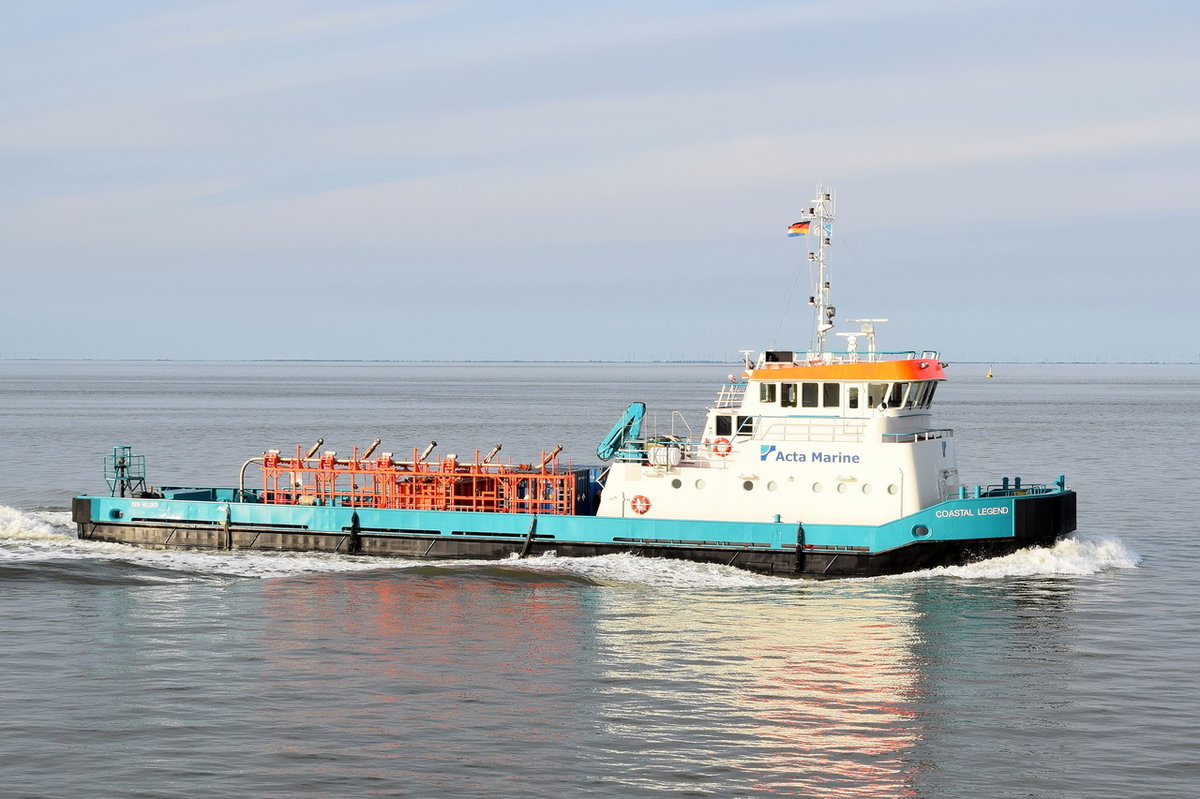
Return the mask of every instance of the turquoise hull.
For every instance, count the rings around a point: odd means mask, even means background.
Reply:
[[[73,513],[81,538],[117,541],[158,548],[309,550],[415,558],[500,558],[553,552],[570,557],[622,552],[733,565],[765,573],[818,577],[868,576],[957,563],[1051,542],[1075,530],[1075,493],[1060,485],[953,499],[879,526],[760,522],[745,522],[411,510],[269,504],[236,500],[236,489],[167,488],[157,497],[80,496],[74,500]]]

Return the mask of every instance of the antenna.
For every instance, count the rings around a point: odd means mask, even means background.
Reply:
[[[816,309],[815,332],[815,351],[819,353],[824,351],[825,335],[835,326],[833,321],[837,310],[830,302],[830,283],[827,250],[831,246],[832,224],[835,218],[833,194],[831,189],[818,185],[815,197],[806,213],[801,215],[801,220],[810,222],[809,233],[817,236],[817,251],[809,253],[809,261],[817,264],[817,278],[813,293],[808,302]]]

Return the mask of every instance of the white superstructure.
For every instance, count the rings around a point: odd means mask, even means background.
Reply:
[[[931,408],[937,384],[946,378],[936,351],[878,352],[874,344],[876,319],[861,319],[858,331],[842,333],[847,347],[839,352],[825,349],[826,337],[835,327],[828,258],[834,215],[832,192],[819,187],[811,207],[790,230],[807,237],[817,280],[810,301],[816,312],[813,346],[807,350],[768,350],[746,360],[744,373],[720,389],[698,440],[643,430],[642,410],[631,409],[606,440],[613,461],[606,474],[598,516],[678,519],[879,525],[945,500],[959,490],[952,431],[934,426]]]

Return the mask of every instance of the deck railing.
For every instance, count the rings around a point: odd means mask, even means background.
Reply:
[[[747,387],[746,382],[724,384],[719,390],[715,405],[718,408],[729,408],[740,407],[743,401]]]
[[[907,433],[888,433],[882,434],[883,443],[909,443],[921,441],[942,439],[954,437],[954,433],[952,429],[932,429]]]
[[[789,360],[767,360],[756,365],[755,369],[789,367],[799,365],[811,365],[857,363],[868,363],[898,360],[925,360],[938,361],[940,356],[937,351],[927,350],[919,351],[913,350],[899,351],[826,350],[819,352],[794,351]]]

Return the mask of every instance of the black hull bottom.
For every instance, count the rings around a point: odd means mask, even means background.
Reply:
[[[351,531],[325,532],[281,528],[151,523],[123,524],[91,521],[87,500],[76,499],[75,515],[80,539],[118,542],[154,549],[252,550],[338,553],[410,559],[503,559],[553,554],[566,557],[583,557],[626,553],[649,558],[665,558],[733,566],[762,574],[819,579],[880,576],[972,562],[1011,553],[1029,546],[1049,545],[1075,530],[1075,494],[1067,493],[1030,502],[1017,502],[1015,537],[961,541],[919,541],[881,553],[815,551],[800,544],[793,550],[768,550],[706,546],[593,543],[572,543],[560,540],[539,540],[536,535],[526,540],[410,535],[375,535]]]

